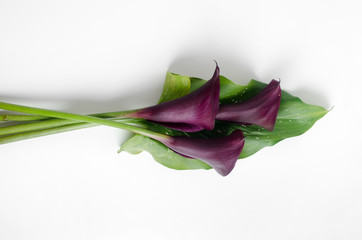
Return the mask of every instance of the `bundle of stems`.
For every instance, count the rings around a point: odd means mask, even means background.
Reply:
[[[3,102],[0,102],[0,109],[11,111],[15,113],[25,113],[28,115],[10,114],[0,114],[0,123],[12,123],[12,126],[0,126],[0,144],[3,144],[48,135],[75,130],[102,125],[113,127],[126,130],[146,136],[153,137],[164,137],[164,134],[154,132],[146,129],[142,123],[142,119],[136,119],[126,118],[123,116],[136,110],[112,112],[84,115],[44,109],[25,106]]]

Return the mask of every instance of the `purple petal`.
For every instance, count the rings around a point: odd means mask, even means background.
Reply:
[[[219,68],[217,65],[212,78],[208,82],[198,89],[180,98],[142,109],[136,112],[128,114],[125,117],[141,118],[153,121],[161,125],[171,128],[183,131],[192,132],[199,131],[204,129],[211,130],[214,128],[215,118],[219,108],[219,95],[220,91]]]
[[[190,158],[194,158],[199,159],[203,161],[208,164],[216,170],[220,175],[225,176],[229,174],[234,167],[237,160],[240,155],[244,145],[245,139],[241,130],[236,130],[228,136],[217,138],[209,139],[201,138],[179,137],[171,137],[164,139],[158,139],[163,143],[171,149],[182,156]]]
[[[255,96],[250,99],[246,101],[235,104],[229,104],[221,105],[218,113],[216,117],[217,120],[246,124],[252,124],[261,126],[270,131],[274,129],[275,124],[280,104],[281,96],[281,91],[280,84],[277,80],[272,80],[264,89]]]

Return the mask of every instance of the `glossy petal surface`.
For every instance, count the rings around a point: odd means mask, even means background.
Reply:
[[[204,129],[209,130],[214,129],[215,118],[219,108],[219,97],[220,89],[219,68],[217,65],[215,71],[210,80],[200,88],[180,98],[142,109],[136,112],[127,115],[127,117],[143,118],[157,123],[170,128],[188,132],[196,132]]]
[[[255,96],[248,100],[243,102],[232,104],[227,104],[221,105],[218,113],[216,117],[217,120],[226,121],[235,123],[239,123],[247,125],[251,124],[260,126],[270,131],[274,129],[275,124],[280,104],[281,96],[281,91],[280,84],[277,80],[272,80],[264,89]]]
[[[171,137],[165,140],[163,139],[159,140],[171,149],[182,156],[190,158],[194,158],[199,159],[214,168],[220,175],[225,176],[229,174],[234,167],[236,162],[240,155],[244,145],[245,139],[243,134],[241,130],[236,130],[228,136],[217,138],[205,138],[175,137]]]

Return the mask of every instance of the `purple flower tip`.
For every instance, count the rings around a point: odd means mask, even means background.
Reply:
[[[180,98],[142,109],[136,112],[128,114],[124,117],[143,118],[157,123],[164,126],[175,129],[188,132],[196,132],[204,129],[211,130],[214,128],[215,118],[219,108],[220,81],[219,78],[219,68],[216,64],[216,68],[212,77],[208,82],[198,89]]]
[[[228,136],[217,138],[208,139],[202,138],[176,137],[171,137],[164,139],[158,139],[163,143],[175,152],[185,157],[199,159],[203,161],[208,164],[216,170],[220,175],[225,176],[231,172],[235,165],[237,160],[240,155],[244,145],[245,139],[243,134],[241,130],[236,130]]]
[[[261,126],[270,131],[274,129],[275,124],[280,104],[281,97],[281,93],[280,82],[272,80],[264,89],[255,96],[250,99],[246,101],[235,104],[229,104],[221,105],[218,113],[216,117],[217,120],[225,121],[244,124],[252,124]]]

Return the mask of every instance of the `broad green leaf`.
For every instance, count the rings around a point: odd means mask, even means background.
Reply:
[[[160,103],[172,100],[183,96],[188,94],[190,91],[190,78],[187,76],[183,76],[179,75],[169,72],[167,72],[166,77],[164,84],[162,93],[158,103]]]
[[[256,125],[251,125],[247,126],[223,122],[217,122],[215,128],[211,131],[202,131],[194,133],[187,133],[171,129],[152,123],[147,123],[149,129],[175,136],[208,137],[216,137],[228,135],[236,129],[241,129],[246,137],[246,141],[242,152],[240,158],[245,158],[255,153],[265,147],[271,146],[284,139],[300,135],[307,131],[318,120],[325,115],[328,111],[322,107],[313,105],[306,104],[298,98],[282,90],[282,95],[280,107],[274,131],[270,132]],[[206,169],[211,168],[207,165],[202,165],[194,159],[190,159],[182,157],[176,154],[163,145],[154,140],[148,139],[141,142],[139,137],[130,138],[120,149],[132,153],[138,153],[142,151],[149,151],[158,162],[168,167],[176,169],[190,169],[201,168]],[[238,85],[220,75],[220,103],[235,103],[244,101],[255,95],[267,85],[252,79],[247,86]],[[190,91],[193,91],[203,85],[207,81],[197,78],[190,78],[191,82]],[[163,92],[163,95],[170,100],[174,99],[172,94]],[[157,148],[151,146],[151,142],[159,144]]]
[[[200,160],[196,159],[192,159],[183,157],[177,154],[161,143],[150,138],[141,135],[137,134],[131,138],[123,144],[119,151],[126,151],[132,154],[138,154],[142,152],[142,151],[146,151],[150,153],[156,161],[165,166],[170,168],[179,170],[194,169],[210,169],[211,167],[205,163]]]

